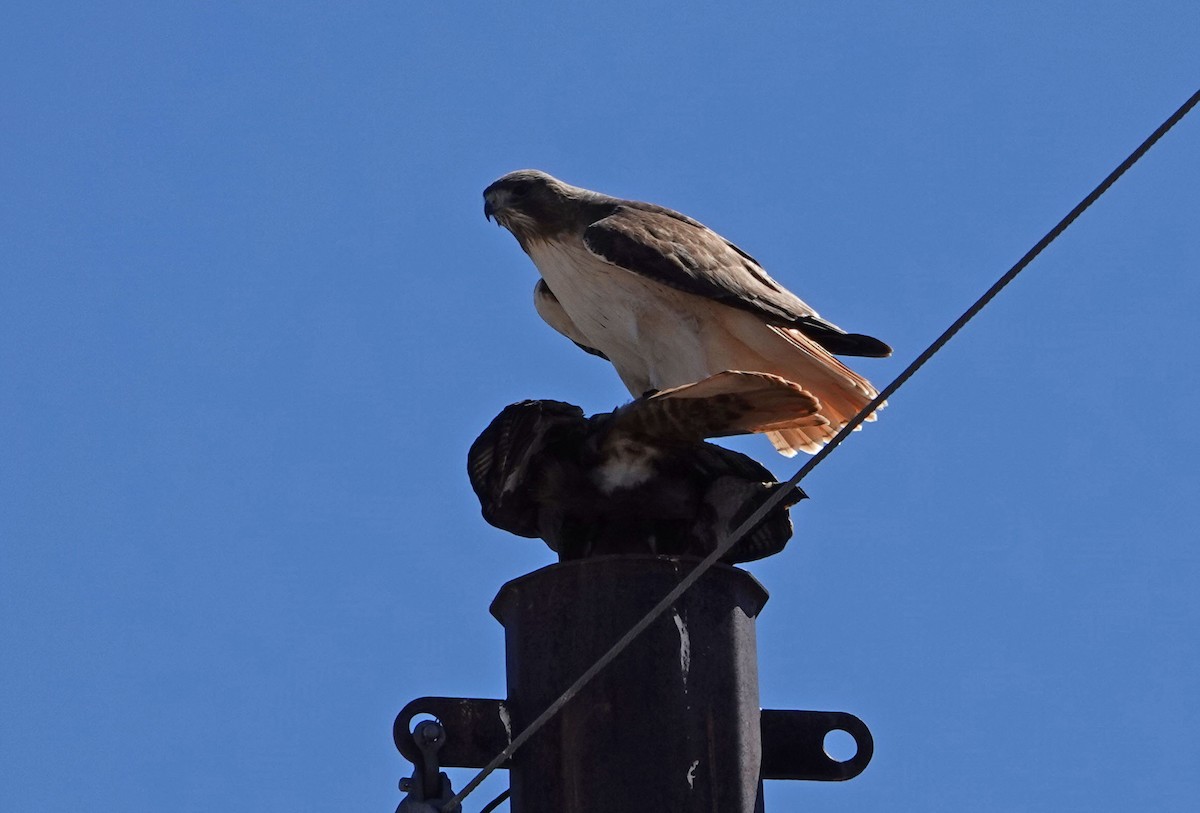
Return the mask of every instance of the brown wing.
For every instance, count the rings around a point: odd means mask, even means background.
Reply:
[[[883,357],[890,355],[892,349],[878,339],[858,334],[848,334],[833,324],[820,318],[813,309],[769,276],[756,260],[708,228],[691,219],[660,207],[632,202],[618,207],[612,214],[593,223],[584,232],[584,242],[589,251],[612,264],[674,288],[760,315],[771,324],[798,329],[831,352],[836,354]]]
[[[694,383],[661,391],[649,397],[638,399],[615,412],[613,432],[634,436],[661,443],[690,443],[709,438],[778,430],[782,428],[824,426],[828,421],[818,414],[820,405],[817,399],[798,385],[778,376],[758,372],[724,371]]]

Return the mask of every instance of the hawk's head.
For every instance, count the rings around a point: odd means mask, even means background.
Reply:
[[[594,220],[593,205],[606,203],[609,199],[594,192],[567,184],[541,171],[528,169],[512,172],[495,181],[484,190],[484,215],[511,231],[523,245],[528,241],[548,239],[557,234],[584,227]]]

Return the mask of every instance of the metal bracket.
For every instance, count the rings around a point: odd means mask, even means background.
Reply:
[[[871,760],[873,753],[873,739],[867,725],[856,716],[843,712],[835,712],[762,709],[760,719],[762,750],[761,775],[763,779],[782,779],[820,781],[844,781],[859,775]],[[482,768],[510,743],[512,734],[508,709],[504,701],[490,699],[423,697],[408,703],[396,718],[393,729],[395,744],[402,755],[416,765],[423,752],[410,729],[412,718],[422,714],[434,716],[454,737],[446,737],[438,756],[444,767]],[[849,733],[857,743],[857,753],[850,759],[840,763],[825,752],[824,739],[828,733],[839,730]]]
[[[860,718],[845,712],[774,710],[763,709],[761,713],[760,724],[762,743],[762,778],[767,779],[779,779],[821,781],[844,781],[858,776],[872,759],[874,745],[870,730]],[[840,730],[849,733],[858,747],[855,755],[848,760],[839,762],[828,755],[824,746],[825,737],[831,732]]]
[[[447,738],[439,756],[442,766],[482,768],[508,745],[510,740],[508,711],[503,701],[483,699],[436,697],[423,697],[408,703],[401,711],[394,722],[393,736],[397,749],[407,760],[417,765],[422,753],[412,733],[412,720],[420,714],[435,717],[453,736]]]

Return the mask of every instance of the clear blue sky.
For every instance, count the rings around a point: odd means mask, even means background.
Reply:
[[[543,326],[530,305],[535,272],[510,236],[482,219],[480,191],[499,174],[538,166],[573,183],[677,207],[723,232],[833,321],[892,343],[896,357],[855,366],[882,385],[1198,86],[1200,3],[646,3],[40,3],[7,10],[0,32],[0,767],[0,811],[392,811],[407,767],[390,745],[390,720],[407,700],[425,694],[504,696],[502,631],[486,608],[503,582],[552,561],[547,550],[484,525],[464,472],[466,447],[503,405],[527,397],[563,398],[599,412],[626,397],[614,373]],[[812,475],[788,550],[750,568],[773,595],[758,625],[764,706],[852,710],[873,727],[878,749],[869,770],[848,784],[771,783],[768,810],[1191,811],[1200,795],[1200,553],[1197,549],[1196,305],[1200,302],[1200,116],[1180,126],[853,439]],[[795,467],[756,439],[739,444],[784,477]],[[470,813],[506,786],[501,773],[467,803]]]

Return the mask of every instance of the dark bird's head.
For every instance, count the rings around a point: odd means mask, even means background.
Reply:
[[[564,232],[581,230],[614,206],[615,199],[567,184],[542,171],[525,169],[512,172],[498,179],[484,190],[484,215],[490,220],[494,217],[497,223],[510,231],[525,247],[528,241],[544,240]]]

